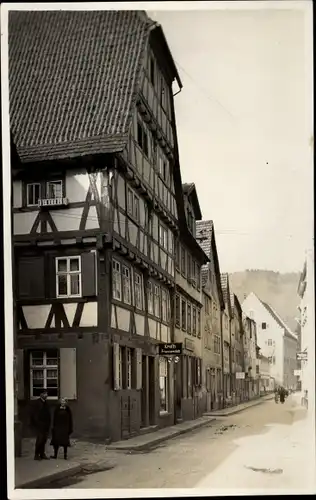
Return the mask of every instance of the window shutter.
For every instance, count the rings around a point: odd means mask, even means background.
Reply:
[[[69,400],[73,400],[77,399],[77,387],[76,364],[76,348],[61,348],[60,351],[60,397],[64,397]]]
[[[138,390],[142,389],[142,350],[141,348],[137,348],[135,349],[136,355],[136,389]]]
[[[24,376],[24,350],[19,348],[16,352],[16,381],[17,399],[22,401],[25,397]]]
[[[116,391],[121,389],[120,382],[120,371],[119,360],[120,362],[119,356],[119,352],[120,348],[119,344],[115,343],[113,345],[113,387]]]
[[[29,257],[20,257],[18,264],[18,296],[21,298],[38,298],[40,299],[45,297],[45,283],[44,256],[31,256]]]
[[[95,296],[96,294],[96,264],[95,266],[96,258],[96,254],[93,252],[86,252],[81,255],[82,282],[82,294],[84,297]]]

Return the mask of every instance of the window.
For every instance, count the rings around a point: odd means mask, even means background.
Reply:
[[[138,273],[135,272],[134,275],[134,283],[135,303],[135,307],[138,309],[142,310],[143,308],[142,286],[142,276]]]
[[[210,312],[210,303],[209,299],[205,294],[204,296],[204,300],[205,314],[207,314],[207,316]]]
[[[113,298],[117,300],[121,300],[122,298],[122,293],[121,272],[121,266],[119,262],[113,259],[112,264],[112,294]]]
[[[268,339],[268,346],[272,346],[272,339]]]
[[[187,305],[187,332],[190,333],[192,332],[191,319],[191,305],[189,302]]]
[[[196,309],[193,305],[193,310],[192,319],[193,317],[192,321],[193,323],[192,327],[193,335],[196,336]]]
[[[166,184],[168,184],[168,179],[169,175],[168,168],[168,162],[161,150],[159,153],[158,165],[159,167],[159,173],[161,178],[163,179]]]
[[[272,364],[275,364],[276,363],[276,359],[274,355],[272,358]]]
[[[197,335],[199,339],[201,336],[201,313],[199,309],[197,312]]]
[[[153,58],[154,57],[150,57],[149,69],[149,73],[150,79],[152,85],[155,86],[155,62]]]
[[[159,227],[159,238],[160,246],[166,250],[168,250],[168,232],[166,228],[160,224]]]
[[[168,363],[166,359],[161,357],[159,360],[159,376],[160,398],[160,412],[167,412],[168,410]]]
[[[201,276],[201,268],[197,263],[196,266],[196,279],[197,289],[200,290]]]
[[[132,387],[132,351],[130,348],[126,348],[126,362],[127,364],[126,369],[127,367],[126,374],[126,387],[127,389],[131,389]]]
[[[52,199],[61,198],[63,197],[63,185],[62,180],[57,180],[55,181],[51,181],[47,182],[47,191],[46,195],[48,199]]]
[[[78,255],[73,257],[60,257],[56,258],[56,298],[67,297],[81,297],[81,259]]]
[[[26,189],[27,206],[37,206],[41,197],[41,185],[38,183],[34,183],[30,184],[27,184]]]
[[[180,263],[180,246],[178,241],[176,241],[176,251],[175,255],[176,263],[175,261],[176,265],[176,269],[179,269]]]
[[[190,280],[191,276],[191,272],[192,258],[190,254],[188,252],[187,259],[187,279]]]
[[[31,352],[30,357],[30,392],[31,398],[35,398],[39,397],[43,390],[47,390],[48,396],[51,399],[57,399],[59,395],[58,371],[59,369],[58,354],[58,350],[53,350],[41,351],[40,350]]]
[[[158,319],[160,316],[160,287],[156,285],[154,285],[154,314]]]
[[[185,275],[186,267],[186,257],[185,250],[183,246],[181,246],[181,272],[184,276]]]
[[[183,330],[186,330],[186,301],[183,299],[181,299],[181,314],[182,322],[181,326]]]
[[[148,144],[149,143],[147,130],[146,130],[144,125],[139,121],[138,120],[137,133],[137,140],[138,144],[143,151],[146,156],[148,157],[149,153],[149,149]]]
[[[124,266],[123,267],[123,301],[127,304],[131,304],[131,287],[130,270],[128,267]]]
[[[139,221],[139,212],[140,214],[139,205],[139,198],[133,191],[129,186],[127,189],[127,210],[128,214],[134,218],[138,223]]]
[[[176,312],[176,326],[179,327],[180,327],[180,314],[181,316],[180,309],[180,296],[178,295],[176,295],[176,308],[175,306]]]
[[[154,313],[154,309],[153,290],[153,286],[151,282],[148,282],[147,285],[147,291],[148,309],[148,313],[153,315]]]
[[[167,312],[167,294],[166,290],[163,290],[162,288],[161,292],[162,310],[162,320],[166,322],[167,322],[168,313]]]
[[[215,354],[219,354],[221,353],[220,342],[220,336],[219,338],[216,334],[214,337],[214,352]]]
[[[266,329],[267,327],[267,325],[264,321],[262,324],[262,329]]]

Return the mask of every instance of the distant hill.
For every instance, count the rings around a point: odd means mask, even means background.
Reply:
[[[247,270],[242,272],[238,272],[230,274],[230,288],[237,296],[241,304],[246,296],[252,291],[261,299],[271,305],[291,329],[295,331],[297,324],[294,317],[298,317],[297,307],[299,304],[299,298],[297,294],[297,290],[300,273],[280,273],[272,271],[258,270]]]

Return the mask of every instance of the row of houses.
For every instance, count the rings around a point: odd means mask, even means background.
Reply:
[[[45,388],[52,406],[61,397],[67,397],[73,412],[76,434],[114,441],[201,416],[205,412],[257,396],[261,391],[260,371],[269,378],[265,390],[272,389],[269,372],[270,364],[260,352],[255,318],[244,312],[236,296],[230,288],[228,275],[220,272],[213,221],[203,221],[195,185],[182,183],[174,103],[175,96],[183,86],[162,29],[143,12],[125,11],[80,12],[46,11],[16,11],[9,14],[9,60],[11,155],[16,397],[16,424],[24,436],[29,434],[29,417],[33,402]],[[181,354],[177,357],[159,355],[160,345],[182,344]]]

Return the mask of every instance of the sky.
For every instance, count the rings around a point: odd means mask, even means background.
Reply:
[[[265,269],[283,272],[302,271],[306,247],[312,246],[313,230],[313,152],[311,144],[313,131],[312,111],[313,107],[311,87],[312,56],[305,53],[309,48],[306,38],[306,10],[252,10],[252,1],[246,10],[226,10],[222,1],[220,10],[186,11],[149,11],[150,17],[161,24],[183,83],[183,89],[175,98],[176,117],[180,154],[182,182],[195,182],[204,220],[213,219],[221,271],[230,272],[252,269]]]

